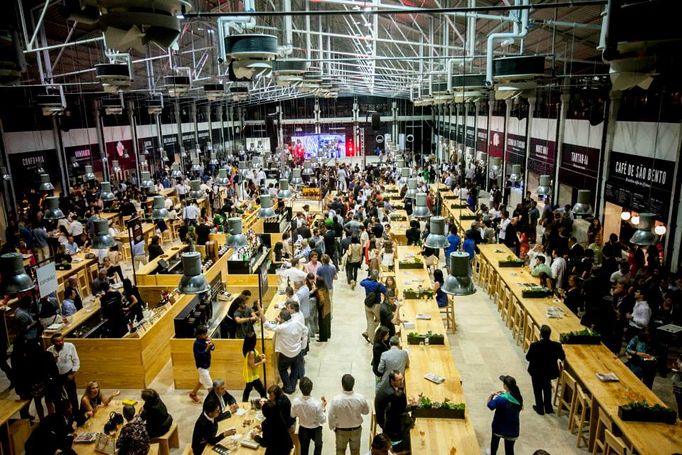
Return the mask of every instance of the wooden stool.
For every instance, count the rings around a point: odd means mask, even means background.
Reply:
[[[505,291],[506,287],[500,282],[496,287],[494,297],[494,301],[497,307],[498,312],[502,315],[503,314],[503,310],[505,303]]]
[[[170,243],[174,240],[173,239],[172,233],[169,228],[162,232],[162,234],[161,239],[163,244]]]
[[[617,437],[610,431],[607,428],[604,433],[605,433],[605,449],[604,454],[607,455],[613,454],[620,455],[627,455],[627,448],[624,442],[621,438]]]
[[[489,276],[488,293],[490,297],[496,300],[497,293],[499,292],[500,282],[499,274],[495,273],[494,268],[493,270],[491,266],[491,270]]]
[[[479,259],[480,255],[476,255],[473,260],[472,263],[472,275],[474,282],[479,283],[480,283],[481,267],[481,263]]]
[[[159,455],[170,455],[170,448],[178,448],[180,447],[178,430],[177,423],[174,421],[169,430],[163,435],[156,438],[153,438],[149,441],[152,443],[159,443]]]
[[[132,258],[131,247],[129,242],[125,242],[121,244],[121,252],[124,260],[129,260]]]
[[[598,419],[596,428],[595,433],[594,444],[593,448],[592,455],[595,455],[600,452],[606,454],[606,432],[609,431],[610,432],[612,428],[612,421],[600,406],[598,409]]]
[[[376,414],[375,410],[372,410],[370,425],[369,438],[370,447],[372,443],[373,439],[376,434],[377,424],[376,418]]]
[[[76,275],[79,288],[82,296],[89,296],[91,293],[90,287],[88,284],[89,281],[87,275],[87,269],[81,269]]]
[[[503,292],[503,296],[502,300],[498,306],[499,311],[500,310],[503,320],[509,328],[509,321],[511,316],[510,312],[513,311],[513,307],[511,290],[504,284]]]
[[[454,302],[454,299],[448,296],[448,302],[445,307],[439,308],[440,312],[441,318],[445,320],[446,330],[448,331],[452,330],[454,333],[455,329]]]
[[[557,411],[557,417],[561,417],[561,412],[565,409],[569,414],[569,426],[570,424],[570,420],[572,416],[570,414],[574,408],[574,404],[576,399],[576,381],[564,368],[557,384],[557,394],[558,398]]]
[[[97,262],[95,262],[87,268],[90,281],[91,282],[98,277],[99,266]]]
[[[535,327],[536,327],[534,322],[530,315],[526,312],[525,320],[523,338],[522,347],[524,351],[528,350],[531,343],[534,341],[533,336]]]
[[[65,285],[62,281],[62,283],[58,284],[57,291],[56,290],[57,297],[59,302],[63,302],[64,298],[65,290]]]
[[[590,409],[590,398],[585,393],[581,386],[577,384],[576,389],[577,400],[575,400],[574,407],[572,411],[572,417],[569,418],[569,431],[577,433],[577,440],[576,447],[580,448],[583,441],[587,447],[589,444],[589,431]],[[588,426],[588,434],[584,434],[585,427],[586,423]]]

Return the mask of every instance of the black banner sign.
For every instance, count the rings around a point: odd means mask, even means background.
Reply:
[[[575,188],[584,189],[596,190],[598,175],[599,161],[600,153],[599,149],[563,143],[562,158],[559,171],[559,179],[561,183],[566,184]]]
[[[607,200],[635,211],[656,213],[658,219],[663,220],[667,219],[673,183],[673,177],[675,166],[675,162],[667,160],[660,160],[617,152],[612,152],[609,167],[609,176],[605,187]]]
[[[554,167],[556,152],[556,143],[545,139],[531,138],[530,143],[528,166],[529,170],[533,171],[540,175],[546,174],[548,175],[552,175]]]

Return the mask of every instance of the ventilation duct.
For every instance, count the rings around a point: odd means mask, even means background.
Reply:
[[[206,94],[208,101],[214,101],[225,98],[227,94],[225,89],[225,85],[221,83],[214,84],[207,84],[203,86],[204,93]]]
[[[104,63],[95,65],[95,70],[96,78],[102,85],[104,91],[108,93],[114,93],[120,90],[127,90],[130,86],[133,79],[132,67],[130,63]]]
[[[169,96],[174,97],[178,97],[186,95],[190,91],[191,87],[191,82],[189,76],[166,76],[164,79],[164,87],[168,92]]]

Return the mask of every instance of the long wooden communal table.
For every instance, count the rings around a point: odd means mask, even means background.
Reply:
[[[475,214],[467,207],[459,208],[451,208],[452,203],[459,204],[458,200],[445,200],[442,204],[442,213],[444,217],[451,217],[457,226],[459,231],[465,231],[470,227],[474,220]]]
[[[672,426],[667,424],[623,421],[618,417],[618,406],[633,401],[644,400],[651,404],[664,404],[661,400],[636,377],[624,363],[603,344],[596,345],[564,345],[567,366],[575,375],[576,379],[591,395],[590,437],[589,446],[591,451],[595,440],[599,406],[603,409],[621,431],[630,448],[641,455],[656,454],[670,454],[682,451],[682,422]],[[523,298],[521,294],[523,283],[539,283],[539,279],[531,276],[526,268],[499,268],[499,260],[506,260],[509,255],[516,257],[507,246],[499,244],[479,244],[479,259],[486,261],[519,301],[520,306],[527,312],[538,326],[545,324],[552,328],[552,338],[558,340],[561,333],[584,329],[577,317],[562,302],[549,298],[543,299]],[[565,313],[562,319],[548,318],[546,312],[548,306],[560,307]],[[603,382],[597,378],[597,373],[614,372],[619,378],[619,382]]]
[[[97,258],[95,257],[87,259],[82,251],[72,256],[71,270],[57,270],[56,275],[58,286],[65,286],[68,279],[73,276],[77,278],[77,285],[79,289],[80,295],[84,297],[90,295],[91,275],[90,277],[89,267],[97,264]]]
[[[433,400],[442,402],[446,398],[455,403],[465,403],[464,394],[459,373],[455,367],[445,329],[435,299],[424,300],[412,299],[404,300],[400,310],[402,321],[415,321],[415,329],[401,329],[402,344],[409,351],[410,365],[405,374],[406,388],[409,398],[416,398],[420,393]],[[464,419],[417,418],[414,427],[411,431],[411,447],[413,453],[444,454],[477,454],[481,452],[472,423],[468,417]],[[430,278],[425,268],[417,269],[400,269],[397,265],[395,275],[398,292],[401,298],[404,288],[431,288]],[[445,335],[445,345],[439,346],[434,345],[424,346],[407,346],[407,333],[414,331],[422,333],[429,331]],[[399,246],[397,250],[397,260],[420,254],[420,248],[413,246]],[[428,373],[433,373],[446,378],[444,383],[437,385],[423,378]],[[416,320],[416,313],[430,314],[431,320]]]
[[[552,338],[558,340],[561,333],[584,329],[579,319],[562,301],[551,298],[523,298],[522,293],[526,283],[539,284],[539,278],[532,276],[526,267],[499,267],[499,261],[505,261],[509,255],[516,257],[508,247],[502,244],[478,244],[479,259],[487,262],[509,289],[524,311],[529,314],[538,328],[547,324],[552,330]],[[565,315],[561,318],[548,318],[547,311],[549,307],[559,307]]]
[[[405,218],[405,221],[392,220],[388,221],[394,238],[397,243],[401,245],[405,245],[407,243],[406,238],[406,231],[410,228],[410,223],[409,219],[405,210],[396,210],[392,212],[391,211],[391,215],[399,215]]]
[[[18,453],[16,445],[18,444],[23,447],[25,440],[20,442],[13,438],[9,420],[23,408],[27,401],[21,400],[0,399],[0,427],[2,428],[0,431],[0,454],[9,453],[7,454]],[[24,422],[26,427],[31,427],[27,420]]]
[[[266,449],[260,446],[255,449],[241,446],[239,442],[243,439],[252,440],[251,433],[258,429],[255,427],[261,423],[257,418],[258,411],[252,409],[250,403],[238,403],[239,407],[245,412],[241,415],[234,414],[229,418],[218,422],[218,431],[219,433],[231,428],[235,428],[237,432],[235,435],[224,438],[219,444],[229,449],[231,455],[260,455],[264,454]],[[208,444],[202,453],[205,455],[214,455],[213,446]]]
[[[618,417],[618,407],[632,401],[646,401],[652,405],[657,404],[665,406],[658,396],[641,382],[626,365],[603,344],[597,345],[565,345],[566,363],[583,387],[588,390],[592,398],[590,426],[590,450],[594,445],[598,416],[597,407],[603,409],[616,426],[621,430],[623,437],[630,447],[630,451],[641,455],[678,453],[682,451],[682,421],[674,425],[659,423],[624,421]],[[614,372],[620,380],[616,382],[604,382],[598,379],[597,373]]]

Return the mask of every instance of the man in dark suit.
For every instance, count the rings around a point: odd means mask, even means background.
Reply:
[[[192,436],[192,450],[194,455],[201,455],[208,444],[214,445],[220,442],[224,438],[236,434],[236,429],[230,429],[218,434],[218,425],[217,418],[221,412],[219,403],[217,399],[211,399],[205,401],[203,405],[203,411],[197,420],[195,424]]]
[[[548,325],[543,325],[540,330],[540,340],[531,344],[527,353],[526,358],[529,362],[528,371],[531,376],[533,389],[536,403],[532,408],[540,415],[553,413],[552,400],[552,389],[551,380],[559,377],[558,360],[565,361],[565,354],[560,343],[556,342],[550,340],[551,329]]]
[[[236,400],[226,389],[224,380],[220,379],[213,380],[213,386],[209,391],[204,402],[211,400],[217,400],[220,408],[220,413],[214,421],[219,422],[228,418],[235,412],[237,411],[238,407]]]

